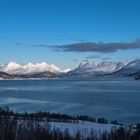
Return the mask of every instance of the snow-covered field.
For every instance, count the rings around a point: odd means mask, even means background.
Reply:
[[[87,136],[91,131],[93,131],[98,133],[109,132],[114,129],[116,129],[120,127],[119,125],[107,124],[102,124],[94,122],[82,121],[77,122],[79,123],[75,123],[61,122],[49,122],[49,125],[50,123],[52,129],[54,128],[58,129],[63,132],[66,130],[68,130],[70,134],[74,136],[76,133],[77,132],[79,131],[80,133],[85,135],[85,132]],[[45,125],[44,121],[42,124]],[[46,124],[48,125],[47,121]]]

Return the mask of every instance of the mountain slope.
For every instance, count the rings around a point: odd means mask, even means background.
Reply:
[[[38,74],[29,75],[29,77],[34,78],[47,79],[54,79],[58,77],[57,75],[51,72],[49,72],[45,71],[47,72],[36,73]]]
[[[14,62],[10,62],[5,65],[0,67],[0,71],[2,71],[8,73],[12,75],[22,75],[31,74],[35,74],[43,72],[47,72],[45,71],[57,74],[63,73],[63,72],[65,73],[69,71],[69,69],[62,70],[56,66],[52,64],[50,65],[45,62],[33,64],[31,63],[29,63],[25,65],[20,65]]]
[[[69,72],[68,73],[69,76],[91,76],[100,75],[109,74],[113,72],[117,71],[123,67],[124,65],[125,67],[125,63],[123,62],[116,62],[108,61],[104,61],[100,63],[96,64],[93,62],[89,62],[88,60],[84,60],[86,61],[81,62],[77,68]]]
[[[113,74],[113,75],[118,76],[134,76],[138,75],[139,72],[140,74],[140,59],[136,59],[138,60],[135,60],[129,63],[125,66],[123,67],[119,70],[114,73]]]
[[[135,80],[140,80],[140,71],[139,73],[135,75]]]
[[[0,71],[0,79],[8,79],[13,77],[7,73]]]
[[[78,67],[72,70],[68,69],[61,70],[61,69],[56,66],[52,64],[50,65],[45,62],[33,64],[31,63],[29,63],[25,65],[20,65],[14,62],[10,62],[5,65],[0,67],[0,79],[36,79],[51,79],[67,77],[74,76],[82,77],[97,76],[103,76],[103,75],[120,77],[129,76],[136,77],[134,78],[139,79],[140,71],[140,59],[139,59],[126,64],[125,62],[121,62],[105,61],[96,64],[87,60],[84,61],[80,63]]]

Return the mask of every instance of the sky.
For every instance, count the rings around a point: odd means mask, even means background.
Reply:
[[[86,59],[93,61],[97,63],[104,60],[109,60],[120,61],[125,60],[130,61],[135,59],[140,58],[140,0],[0,0],[0,65],[4,64],[10,61],[14,61],[18,63],[23,64],[30,62],[34,63],[41,62],[45,61],[50,64],[54,64],[62,68],[73,68],[77,66],[80,62]]]

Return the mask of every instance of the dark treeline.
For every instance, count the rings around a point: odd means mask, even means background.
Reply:
[[[46,112],[47,116],[45,116],[45,113],[38,112],[40,113],[30,113],[32,114],[26,113],[15,113],[7,108],[0,108],[0,140],[140,140],[140,125],[137,125],[135,129],[132,129],[132,127],[121,127],[117,129],[112,129],[111,132],[97,132],[96,130],[92,130],[87,134],[86,130],[84,131],[78,131],[73,135],[70,134],[68,128],[63,131],[57,128],[51,126],[49,122],[42,125],[41,121],[42,122],[44,122],[44,118],[48,116],[50,122],[52,120],[51,119],[55,121],[59,121],[59,120],[56,115],[61,116],[60,122],[61,121],[66,121],[71,122],[70,121],[69,115],[60,115],[54,113],[54,114],[47,113]],[[100,118],[101,119],[97,121],[105,122],[104,118]],[[81,120],[85,120],[85,116],[80,119]],[[72,119],[78,119],[77,116],[73,118],[70,118]],[[69,118],[69,121],[68,120],[67,118]],[[52,115],[53,119],[51,117]],[[81,117],[80,115],[79,118]]]
[[[2,107],[4,108],[0,108],[0,115],[11,116],[13,116],[15,119],[20,120],[20,119],[25,120],[29,120],[44,121],[59,122],[63,122],[78,123],[79,120],[83,121],[96,122],[96,119],[94,117],[90,117],[86,115],[76,115],[72,116],[70,115],[57,113],[43,112],[39,111],[41,112],[30,113],[24,112],[26,113],[17,113],[12,110],[8,107]],[[104,118],[98,118],[97,121],[99,123],[107,124],[108,122],[108,120]],[[114,122],[114,124],[118,124],[118,122],[117,121],[112,121],[112,123]]]

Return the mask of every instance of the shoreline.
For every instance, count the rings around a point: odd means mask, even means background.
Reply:
[[[96,118],[92,116],[86,115],[82,115],[78,114],[72,115],[64,113],[59,113],[61,112],[56,113],[56,112],[43,111],[39,110],[41,111],[35,111],[31,112],[27,111],[17,111],[13,109],[9,108],[9,106],[3,106],[5,107],[0,107],[0,113],[4,111],[5,113],[5,115],[15,116],[18,117],[27,117],[27,118],[31,116],[34,118],[39,117],[39,120],[42,120],[47,119],[47,121],[51,121],[52,120],[56,122],[65,122],[74,121],[72,120],[77,121],[84,121],[97,123],[102,124],[109,124],[123,126],[127,126],[139,124],[140,123],[130,124],[121,123],[117,120],[107,120],[109,119],[102,117],[104,116]]]
[[[140,136],[140,124],[128,126],[122,126],[118,124],[110,124],[106,119],[102,118],[98,119],[98,122],[95,122],[94,118],[91,118],[87,116],[71,116],[64,114],[60,114],[45,112],[32,113],[30,114],[26,112],[24,113],[18,113],[14,112],[7,107],[3,108],[0,108],[0,138],[2,138],[5,140],[9,140],[9,136],[10,136],[10,140],[21,140],[25,139],[29,140],[33,139],[34,140],[66,140],[88,140],[92,139],[96,140],[100,140],[104,139],[109,140],[125,140],[130,139],[139,140]]]

